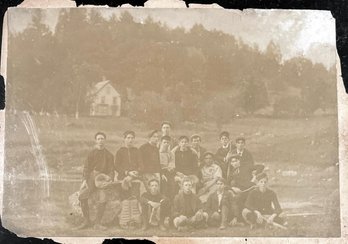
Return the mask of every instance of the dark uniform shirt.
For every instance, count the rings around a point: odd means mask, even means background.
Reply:
[[[245,204],[246,208],[247,208],[254,211],[255,210],[259,211],[262,214],[268,214],[268,215],[276,213],[278,214],[282,212],[280,205],[275,192],[274,191],[267,188],[265,192],[261,192],[258,187],[257,189],[252,190],[249,194]]]
[[[173,216],[176,217],[182,215],[187,216],[185,217],[190,217],[194,216],[199,209],[202,209],[202,204],[199,198],[194,194],[185,194],[181,192],[175,196],[174,203],[174,211]]]
[[[101,149],[93,149],[89,154],[85,163],[83,171],[83,179],[88,180],[92,172],[95,171],[109,175],[113,180],[114,172],[115,168],[114,167],[114,158],[112,154],[105,148]]]
[[[159,152],[159,148],[157,148],[157,146],[152,145],[149,143],[144,143],[139,149],[141,155],[143,167],[143,173],[160,173],[161,169]]]
[[[140,153],[138,149],[134,147],[126,148],[128,147],[122,147],[117,151],[115,159],[115,168],[118,173],[118,180],[122,180],[126,175],[126,171],[138,171],[138,172],[142,170],[142,163]]]
[[[186,175],[199,175],[198,159],[197,155],[193,151],[189,149],[185,151],[181,151],[178,149],[175,153],[175,168],[177,172],[180,172]]]

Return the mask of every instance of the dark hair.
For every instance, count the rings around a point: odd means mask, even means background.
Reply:
[[[171,137],[167,135],[161,137],[161,141],[165,140],[170,141],[171,141]]]
[[[229,132],[225,131],[224,131],[220,133],[219,137],[220,139],[224,136],[227,136],[225,137],[230,138],[230,136]]]
[[[159,185],[160,184],[158,180],[154,178],[154,179],[149,180],[147,184],[149,187],[151,183],[154,182],[155,182]]]
[[[185,140],[189,141],[189,138],[187,136],[183,135],[184,136],[180,136],[178,140],[179,142],[184,139],[187,139]]]
[[[135,132],[130,130],[127,130],[127,131],[123,133],[124,138],[126,138],[130,133],[134,138],[135,136]]]
[[[192,179],[188,177],[184,177],[182,180],[182,185],[186,182],[191,182],[192,185],[193,183]]]
[[[243,141],[245,144],[246,139],[243,137],[237,137],[235,141],[237,144],[239,141]]]
[[[207,155],[211,155],[214,160],[215,155],[211,152],[209,151],[208,151],[203,154],[203,158],[204,160]]]
[[[256,175],[260,174],[264,171],[265,167],[264,165],[260,164],[255,164],[252,169],[252,171],[256,171]]]
[[[256,176],[256,180],[258,181],[264,178],[266,178],[268,181],[268,177],[266,173],[261,173]]]
[[[97,132],[94,137],[96,139],[98,135],[102,135],[104,138],[105,140],[106,138],[106,134],[102,132]]]
[[[193,135],[192,135],[190,139],[191,139],[192,142],[193,140],[194,139],[198,138],[201,142],[201,136],[197,135],[199,134],[195,134]]]
[[[151,131],[148,135],[149,138],[151,138],[154,134],[160,132],[158,130],[155,130]]]
[[[171,128],[172,126],[171,122],[167,121],[163,121],[161,124],[161,129],[163,126],[164,125],[169,125]]]
[[[230,161],[233,159],[237,159],[239,162],[241,159],[242,158],[238,155],[232,155],[230,159]]]

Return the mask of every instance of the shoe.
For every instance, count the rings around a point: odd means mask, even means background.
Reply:
[[[108,229],[104,226],[100,224],[95,224],[94,227],[94,229],[99,230],[106,230]]]
[[[227,229],[226,228],[226,226],[224,225],[222,225],[218,228],[221,230]]]
[[[76,229],[80,230],[90,228],[88,227],[92,227],[92,225],[90,221],[84,221],[81,225],[76,228]]]
[[[159,228],[161,231],[165,231],[168,229],[162,224],[161,225],[160,223]]]
[[[250,230],[253,230],[257,227],[253,224],[250,225]]]

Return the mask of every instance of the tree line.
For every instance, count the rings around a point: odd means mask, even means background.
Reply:
[[[140,121],[149,121],[167,119],[198,122],[210,120],[226,122],[239,115],[252,115],[263,109],[270,112],[271,116],[308,116],[320,108],[324,111],[336,107],[336,71],[334,66],[329,69],[302,56],[283,61],[279,47],[271,41],[265,51],[260,51],[257,46],[252,47],[235,37],[217,30],[209,31],[200,24],[196,24],[190,29],[178,28],[172,29],[150,18],[141,23],[134,21],[132,15],[126,11],[118,18],[115,14],[109,19],[103,18],[98,10],[74,9],[62,9],[59,14],[57,25],[53,31],[43,23],[43,12],[37,9],[32,16],[32,22],[24,31],[9,34],[7,103],[9,108],[39,112],[55,112],[63,114],[88,114],[90,101],[86,98],[89,90],[105,76],[122,96],[122,114]]]

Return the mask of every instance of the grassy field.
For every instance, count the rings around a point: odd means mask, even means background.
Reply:
[[[302,216],[289,218],[289,229],[285,231],[276,229],[256,230],[251,231],[247,228],[232,228],[220,231],[214,229],[200,230],[188,233],[181,233],[173,231],[163,233],[156,230],[150,230],[145,233],[139,231],[131,232],[111,227],[106,232],[94,231],[73,231],[74,226],[69,220],[68,196],[78,189],[84,159],[93,145],[94,134],[98,131],[104,131],[107,135],[107,147],[113,154],[122,144],[122,133],[129,128],[137,132],[136,144],[139,146],[146,141],[146,134],[154,128],[147,128],[144,124],[134,123],[126,118],[80,118],[36,116],[32,117],[38,129],[38,135],[50,176],[50,197],[43,198],[41,181],[35,180],[38,176],[38,168],[30,143],[28,134],[25,129],[22,116],[7,115],[6,120],[5,168],[6,180],[4,186],[5,192],[3,218],[4,225],[21,235],[58,236],[150,236],[156,235],[171,236],[322,236],[340,236],[338,181],[338,153],[337,118],[333,116],[315,117],[304,119],[285,119],[247,118],[237,119],[221,129],[229,131],[233,138],[243,133],[247,139],[247,147],[252,153],[256,162],[267,165],[270,178],[270,185],[277,193],[282,206],[287,213],[320,212],[322,216]],[[203,146],[215,152],[219,145],[218,137],[219,131],[215,125],[210,123],[200,124],[184,123],[180,125],[174,125],[173,133],[176,137],[198,133],[202,136]],[[286,175],[287,170],[296,172],[294,176]]]

